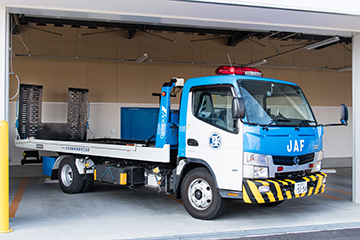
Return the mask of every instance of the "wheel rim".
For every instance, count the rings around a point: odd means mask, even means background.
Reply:
[[[61,171],[61,180],[63,184],[67,187],[68,187],[72,184],[73,180],[73,171],[70,165],[66,164],[67,165],[64,165]]]
[[[208,208],[211,205],[213,196],[211,187],[210,186],[205,180],[199,178],[192,181],[189,187],[188,191],[188,195],[190,202],[194,208],[198,209],[199,210],[204,210]]]

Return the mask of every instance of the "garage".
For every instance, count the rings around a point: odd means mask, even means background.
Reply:
[[[67,122],[68,99],[68,88],[88,89],[88,115],[89,125],[88,138],[124,138],[124,130],[121,126],[126,109],[146,109],[159,107],[159,98],[151,94],[161,92],[161,86],[173,77],[188,78],[214,75],[216,69],[221,65],[252,66],[259,68],[266,77],[289,81],[298,84],[305,93],[318,122],[323,124],[339,122],[340,104],[346,104],[349,108],[349,125],[345,127],[327,127],[323,136],[325,157],[322,168],[339,168],[336,174],[342,175],[348,183],[353,168],[353,192],[350,185],[340,191],[353,193],[353,201],[356,202],[356,152],[354,147],[356,142],[355,111],[356,95],[351,93],[356,90],[356,35],[358,31],[358,16],[347,8],[337,10],[342,14],[335,14],[331,5],[322,11],[320,5],[308,10],[305,6],[285,7],[280,4],[276,7],[251,5],[244,3],[229,4],[188,1],[155,1],[163,7],[152,10],[149,4],[139,0],[136,8],[132,4],[113,1],[104,4],[96,1],[80,5],[70,3],[66,6],[58,3],[44,5],[39,1],[30,6],[19,3],[4,4],[4,16],[8,17],[5,25],[6,32],[10,33],[8,44],[12,50],[5,52],[4,60],[5,72],[14,72],[4,79],[4,96],[14,97],[17,91],[17,76],[21,84],[42,86],[42,100],[41,123],[63,124]],[[21,165],[23,149],[13,145],[16,133],[13,129],[17,116],[18,107],[15,99],[4,102],[4,119],[8,121],[10,128],[10,148],[9,153],[10,175],[10,200],[14,199],[23,177],[30,177],[25,191],[33,190],[48,197],[59,199],[64,195],[55,183],[40,178],[42,165],[36,164]],[[126,203],[133,201],[142,202],[142,198],[155,198],[176,216],[181,216],[182,205],[172,199],[145,192],[138,192],[95,184],[94,189],[91,193],[75,195],[73,209],[90,196],[101,199],[90,202],[109,214],[99,212],[94,215],[116,219],[116,215],[111,215],[112,208],[99,206],[108,199],[119,202],[123,212],[127,209],[115,195],[122,195],[116,191],[123,191]],[[112,238],[121,238],[177,235],[176,230],[148,234],[151,230],[132,235],[130,231],[124,235],[113,235]],[[282,207],[266,210],[252,206],[248,209],[243,204],[239,208],[248,213],[258,211],[257,215],[266,213],[267,218]],[[323,197],[318,197],[295,200],[304,205],[322,205]],[[346,199],[346,210],[355,213],[359,208],[351,202],[351,198],[334,195],[331,197]],[[199,229],[189,229],[188,234],[204,234],[209,225],[205,224]],[[161,206],[155,204],[151,209],[156,209],[157,222],[168,213],[160,211]],[[145,221],[152,221],[152,212],[143,209]],[[180,96],[171,100],[174,108],[179,108]],[[11,227],[16,228],[17,215],[9,220]],[[21,207],[25,205],[26,192],[17,212],[21,215]],[[289,210],[293,207],[290,202],[283,205]],[[33,206],[30,197],[28,207]],[[150,203],[138,203],[144,207]],[[226,231],[238,231],[235,227]],[[47,210],[58,209],[55,205]],[[19,222],[28,222],[26,217]],[[96,194],[105,190],[107,194]],[[138,221],[133,215],[132,222]],[[167,223],[161,223],[165,228]],[[127,227],[125,220],[122,224]],[[29,216],[25,210],[24,215]]]

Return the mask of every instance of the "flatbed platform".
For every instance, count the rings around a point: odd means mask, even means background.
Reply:
[[[41,139],[30,138],[26,139],[16,139],[15,142],[16,147],[34,150],[53,151],[51,152],[74,154],[80,155],[104,157],[135,160],[144,161],[164,163],[170,163],[170,144],[165,144],[163,148],[159,148],[141,143],[145,141],[120,140],[108,139],[106,142],[105,139],[96,139],[88,141],[69,141],[47,140]]]

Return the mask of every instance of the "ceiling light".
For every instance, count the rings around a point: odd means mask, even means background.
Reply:
[[[144,53],[144,54],[139,57],[139,58],[135,60],[136,63],[140,63],[144,61],[148,56],[147,53]]]
[[[336,70],[340,72],[351,70],[350,71],[352,70],[352,66],[344,66],[346,67],[337,68]]]
[[[266,64],[268,62],[266,61],[268,60],[265,59],[261,60],[251,63],[245,66],[252,67],[259,66],[263,64]]]
[[[336,42],[340,41],[340,38],[338,37],[334,37],[321,41],[305,46],[304,49],[310,50],[316,48],[326,45]]]

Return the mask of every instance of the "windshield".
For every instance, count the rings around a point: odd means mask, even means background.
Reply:
[[[246,110],[246,116],[249,123],[271,126],[316,126],[317,124],[309,105],[301,89],[296,86],[271,82],[240,81],[239,84],[240,90],[245,102]]]

